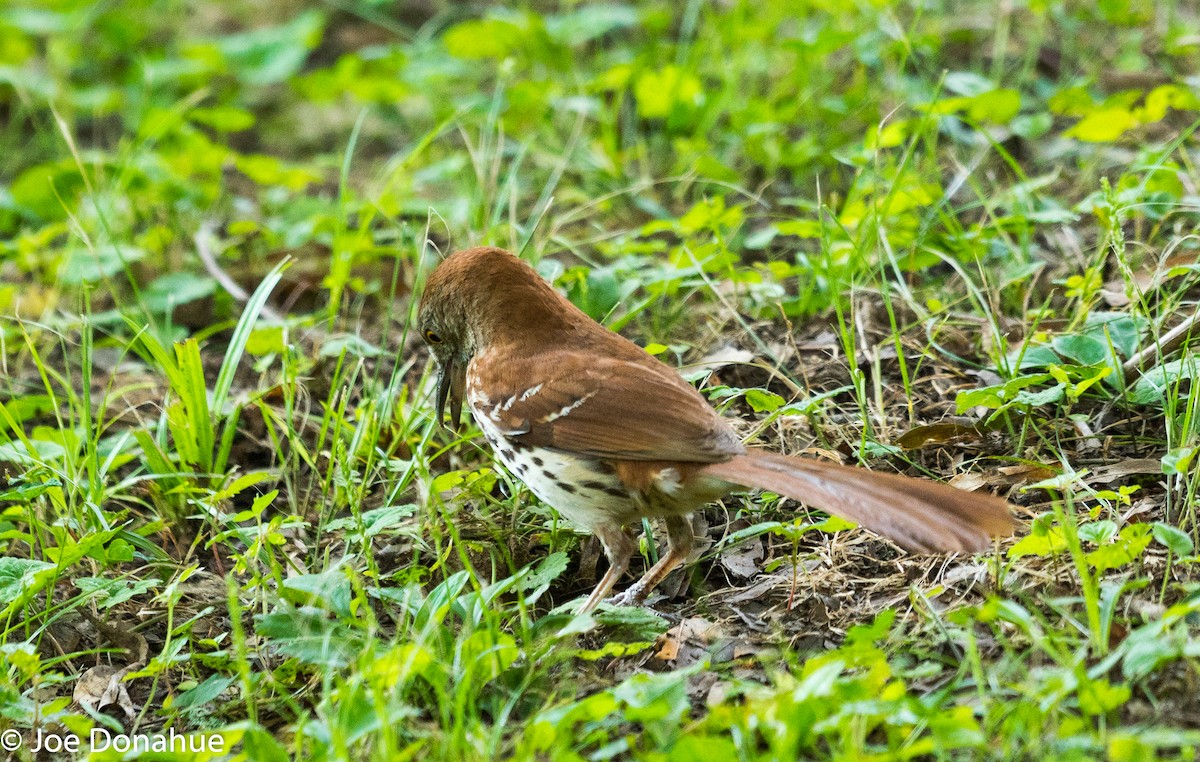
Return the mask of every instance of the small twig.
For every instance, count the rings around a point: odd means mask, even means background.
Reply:
[[[214,234],[212,223],[204,222],[194,236],[194,242],[197,253],[205,269],[211,277],[236,300],[244,304],[249,300],[249,294],[221,268],[213,253],[209,243]],[[283,322],[282,316],[265,304],[260,313],[269,320],[277,322]]]
[[[1187,336],[1200,322],[1200,310],[1197,310],[1192,316],[1163,335],[1159,341],[1145,347],[1124,363],[1122,369],[1128,384],[1142,375],[1141,365],[1151,358],[1159,356],[1164,358],[1169,355],[1183,343]]]

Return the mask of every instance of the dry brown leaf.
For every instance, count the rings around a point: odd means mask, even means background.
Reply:
[[[1038,464],[1023,464],[1011,466],[1003,466],[996,469],[997,476],[988,480],[990,485],[1012,485],[1044,480],[1053,478],[1059,474],[1058,470],[1049,466]]]
[[[100,665],[86,670],[76,684],[73,694],[74,701],[81,706],[94,712],[99,713],[106,707],[114,704],[121,708],[127,720],[133,720],[137,713],[123,681],[124,676],[131,671],[131,667],[119,668],[108,665]]]
[[[730,365],[741,364],[751,362],[754,358],[754,354],[746,350],[727,345],[710,353],[695,363],[689,364],[685,369],[689,374],[705,372],[712,373]]]
[[[687,617],[659,637],[656,643],[655,658],[665,661],[679,661],[682,655],[688,656],[688,663],[694,662],[698,651],[702,656],[705,646],[712,643],[722,636],[722,629],[716,624],[700,617]]]
[[[741,578],[749,578],[758,573],[760,563],[764,557],[765,553],[761,538],[756,538],[734,545],[722,552],[719,559],[722,566],[734,576]]]
[[[984,474],[976,472],[966,472],[957,474],[950,479],[948,483],[952,486],[965,491],[972,492],[982,488],[988,486],[988,480]]]
[[[930,444],[944,444],[957,441],[975,441],[981,439],[981,433],[974,427],[952,422],[940,422],[932,424],[917,426],[909,430],[896,439],[896,444],[907,450],[918,449]]]
[[[1086,481],[1090,484],[1107,484],[1131,475],[1162,474],[1162,462],[1158,459],[1144,458],[1142,459],[1128,459],[1115,463],[1099,467],[1090,473],[1086,475]]]

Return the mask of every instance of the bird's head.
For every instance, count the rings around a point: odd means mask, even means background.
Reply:
[[[550,337],[556,329],[575,324],[582,316],[526,263],[507,251],[492,247],[477,247],[452,254],[436,267],[427,280],[418,310],[418,327],[438,364],[437,421],[442,423],[446,406],[449,402],[452,425],[460,420],[468,365],[476,354],[496,343],[527,341],[532,337]]]

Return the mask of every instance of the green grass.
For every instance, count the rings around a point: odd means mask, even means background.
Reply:
[[[1195,128],[1200,124],[1200,16],[1188,2],[749,2],[541,3],[490,10],[453,4],[44,1],[0,7],[0,726],[31,739],[34,731],[219,732],[243,759],[709,759],[1194,759],[1200,746],[1200,524],[1196,517],[1197,359],[1189,328],[1200,292]],[[449,435],[433,425],[431,362],[412,331],[413,295],[441,253],[486,242],[520,251],[581,308],[692,377],[746,436],[769,446],[1001,492],[1019,507],[1020,533],[979,558],[909,557],[861,531],[769,495],[736,496],[703,512],[700,559],[667,582],[652,608],[573,617],[568,606],[593,584],[598,549],[502,471],[473,427]],[[116,700],[99,710],[78,703],[107,687]]]

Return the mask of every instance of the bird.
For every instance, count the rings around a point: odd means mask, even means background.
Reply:
[[[599,324],[575,306],[521,258],[499,247],[474,247],[449,255],[428,274],[417,312],[417,326],[437,365],[435,415],[443,427],[448,405],[452,427],[460,425],[463,402],[500,462],[539,498],[572,523],[599,538],[610,566],[578,610],[586,614],[600,604],[639,605],[668,573],[686,560],[694,542],[690,513],[735,491],[756,488],[773,492],[857,523],[911,552],[980,552],[991,547],[991,537],[1012,534],[1013,520],[1008,503],[1000,497],[963,491],[942,483],[748,447],[691,383],[632,341]],[[638,544],[630,529],[648,518],[661,520],[667,539],[666,550],[641,578],[617,596],[605,599],[627,570]]]

